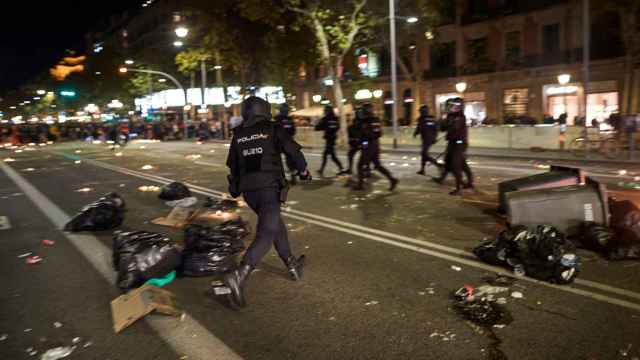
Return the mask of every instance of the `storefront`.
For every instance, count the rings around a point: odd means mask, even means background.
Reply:
[[[546,85],[543,89],[545,97],[545,112],[556,119],[562,114],[566,112],[568,116],[567,121],[567,125],[574,125],[576,117],[585,112],[583,110],[584,92],[582,84],[568,84],[566,85]],[[601,123],[611,115],[619,110],[619,93],[617,89],[617,83],[614,81],[590,82],[589,92],[587,99],[587,125],[590,126],[593,119],[597,119]]]
[[[512,117],[518,117],[527,116],[529,111],[529,88],[519,88],[517,89],[505,89],[503,96],[503,117],[506,119]]]
[[[457,93],[451,93],[439,94],[435,96],[436,110],[436,115],[439,119],[445,117],[447,113],[446,104],[447,100],[457,97],[462,97],[465,102],[465,106],[464,113],[467,119],[469,125],[481,124],[486,118],[486,111],[485,92],[470,92],[462,95]]]

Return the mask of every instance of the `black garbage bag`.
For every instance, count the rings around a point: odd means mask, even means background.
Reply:
[[[163,276],[179,267],[181,263],[181,250],[173,244],[169,238],[161,234],[142,231],[135,231],[133,232],[121,232],[114,234],[113,243],[113,262],[114,268],[118,273],[117,283],[119,288],[126,291],[139,286],[149,279]]]
[[[233,199],[224,199],[220,198],[206,197],[203,207],[213,210],[218,211],[229,211],[237,209],[239,205],[238,201]]]
[[[65,225],[64,230],[73,232],[84,231],[99,231],[112,229],[122,224],[124,219],[125,203],[121,196],[116,193],[108,193],[96,201],[83,207],[77,215],[76,215]]]
[[[173,182],[163,186],[160,193],[158,197],[163,200],[179,200],[191,196],[191,192],[185,184],[178,182]]]
[[[181,270],[184,275],[189,276],[203,276],[218,275],[231,270],[236,265],[236,257],[245,248],[241,238],[246,235],[234,227],[231,221],[212,227],[193,224],[186,227],[184,231],[184,241],[185,247],[182,255],[183,257]]]
[[[575,245],[556,229],[550,226],[540,225],[533,228],[519,227],[503,231],[494,241],[482,244],[474,249],[474,254],[484,261],[496,265],[507,265],[511,267],[518,273],[522,273],[537,279],[562,284],[567,284],[573,282],[578,274],[580,266],[579,258],[576,253]]]
[[[224,222],[220,224],[215,226],[215,230],[227,235],[235,239],[242,239],[250,234],[250,227],[248,223],[244,221],[240,216],[238,218]]]
[[[618,227],[613,229],[613,233],[606,253],[609,260],[627,260],[640,259],[640,236],[635,227]]]

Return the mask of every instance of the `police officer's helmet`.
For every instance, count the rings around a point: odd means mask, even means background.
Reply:
[[[427,105],[422,105],[419,110],[421,116],[428,116],[429,114],[429,109]]]
[[[242,118],[246,120],[258,121],[267,120],[271,119],[271,107],[269,103],[265,100],[256,96],[251,96],[244,100],[241,105],[241,110]]]
[[[279,113],[286,116],[287,115],[289,114],[290,109],[287,103],[284,103],[279,106]]]
[[[449,108],[449,112],[454,112],[452,113],[460,112],[463,110],[464,106],[464,100],[459,97],[455,97],[457,98],[450,99],[448,102]]]
[[[365,117],[369,117],[374,115],[373,109],[373,105],[370,103],[364,103],[366,104],[362,105],[362,110]]]

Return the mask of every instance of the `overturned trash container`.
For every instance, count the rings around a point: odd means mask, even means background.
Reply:
[[[77,215],[76,215],[65,225],[64,230],[73,232],[86,231],[99,231],[112,229],[121,225],[124,219],[125,203],[122,197],[116,193],[111,192],[105,195],[96,201],[83,207]]]
[[[551,166],[549,172],[534,175],[502,182],[498,184],[499,200],[499,206],[498,211],[502,213],[506,213],[506,194],[510,192],[517,191],[540,189],[544,189],[583,184],[585,183],[585,174],[583,170],[569,167],[557,166]]]
[[[609,212],[606,190],[605,186],[589,179],[587,185],[576,185],[546,189],[542,189],[522,191],[515,191],[507,193],[505,203],[508,223],[512,226],[520,225],[527,226],[533,226],[539,224],[548,224],[569,236],[580,234],[583,222],[591,222],[596,224],[608,226]]]

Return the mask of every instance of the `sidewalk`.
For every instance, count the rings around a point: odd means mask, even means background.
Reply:
[[[481,148],[474,148],[470,147],[467,152],[469,156],[500,158],[535,160],[541,160],[585,162],[609,164],[636,164],[640,165],[640,158],[632,161],[627,159],[628,155],[624,154],[620,159],[609,159],[599,154],[594,153],[582,158],[574,156],[571,152],[567,151],[546,150],[544,151],[534,151],[518,149],[503,149]],[[381,150],[387,153],[410,154],[418,154],[422,151],[419,146],[403,145],[394,150],[391,146],[383,145]],[[440,145],[436,145],[431,148],[431,153],[440,153],[445,151],[445,146]]]

